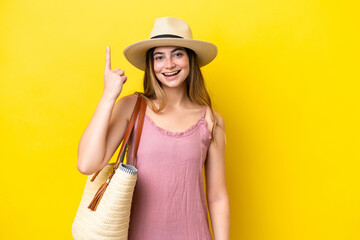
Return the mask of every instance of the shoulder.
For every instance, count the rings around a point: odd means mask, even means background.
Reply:
[[[131,116],[133,110],[135,106],[137,98],[137,93],[133,93],[122,97],[119,99],[117,101],[114,107],[114,114],[118,115],[119,116],[125,116],[127,120],[129,120]]]
[[[225,123],[223,117],[218,112],[213,109],[213,113],[212,115],[211,109],[208,105],[206,108],[206,112],[205,119],[207,123],[209,131],[211,132],[216,119],[216,128],[220,128],[224,130],[225,128]]]
[[[206,120],[208,127],[208,129],[214,138],[214,140],[212,143],[216,142],[216,144],[211,144],[212,148],[219,149],[223,149],[226,143],[226,142],[225,122],[222,116],[217,111],[213,110],[213,114],[212,116],[210,107],[207,107]],[[215,127],[214,123],[216,123]]]
[[[124,104],[129,104],[134,103],[134,106],[137,99],[137,93],[132,93],[134,94],[131,94],[121,97],[117,102]]]
[[[219,113],[214,110],[215,117],[217,120],[217,125],[221,128],[225,128],[225,123],[223,118]]]

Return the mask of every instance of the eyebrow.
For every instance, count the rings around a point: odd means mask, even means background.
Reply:
[[[179,47],[180,48],[176,48],[170,52],[172,53],[178,50],[183,50],[184,52],[184,49]],[[152,54],[154,55],[153,56],[157,54],[164,54],[164,52],[156,52]]]

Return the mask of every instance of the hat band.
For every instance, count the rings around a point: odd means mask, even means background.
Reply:
[[[157,35],[153,37],[149,38],[151,39],[158,38],[183,38],[183,37],[175,35],[169,34],[164,34],[160,35]]]

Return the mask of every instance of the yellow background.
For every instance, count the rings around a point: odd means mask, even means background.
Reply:
[[[203,71],[215,108],[225,119],[227,133],[226,170],[231,209],[231,239],[258,240],[331,240],[360,239],[360,210],[359,89],[359,6],[359,1],[280,0],[162,1],[76,1],[15,0],[0,2],[0,94],[1,154],[0,239],[71,239],[71,227],[81,196],[86,179],[76,168],[78,142],[96,107],[103,89],[103,74],[106,45],[112,48],[112,67],[124,69],[128,78],[121,97],[141,89],[142,73],[127,62],[122,54],[123,49],[131,43],[148,38],[155,18],[166,16],[178,17],[187,21],[193,30],[194,38],[213,42],[219,47],[219,55]]]

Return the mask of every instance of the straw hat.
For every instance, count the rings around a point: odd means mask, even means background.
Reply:
[[[217,56],[217,47],[212,43],[193,39],[191,30],[188,24],[183,20],[172,17],[155,18],[154,26],[150,34],[149,39],[140,41],[132,44],[125,48],[123,52],[128,61],[137,68],[144,71],[146,62],[146,52],[153,47],[166,46],[178,46],[192,49],[196,53],[198,61],[200,67],[204,66],[212,61]]]

